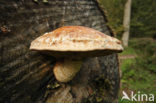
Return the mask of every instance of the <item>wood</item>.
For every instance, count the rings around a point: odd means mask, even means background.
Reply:
[[[113,35],[110,30],[106,23],[106,19],[100,9],[97,2],[93,0],[82,0],[49,0],[46,4],[39,0],[37,4],[31,0],[19,0],[21,1],[13,0],[1,0],[0,3],[0,68],[0,102],[3,103],[61,103],[69,103],[115,103],[118,101],[119,81],[120,83],[119,74],[118,59],[116,54],[111,55],[103,57],[86,59],[83,63],[83,66],[80,71],[72,81],[68,83],[58,83],[54,77],[52,69],[56,61],[55,58],[33,51],[29,51],[29,47],[32,40],[46,32],[48,32],[65,25],[81,25],[90,27],[98,30],[112,36]]]
[[[125,5],[124,15],[123,24],[124,28],[124,32],[122,38],[123,44],[126,48],[128,45],[129,38],[130,30],[130,22],[131,8],[131,0],[127,0],[126,4]]]

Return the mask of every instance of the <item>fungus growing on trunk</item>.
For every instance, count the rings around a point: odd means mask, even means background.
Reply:
[[[82,62],[85,58],[89,57],[93,57],[109,55],[109,54],[122,52],[123,48],[120,41],[117,39],[112,37],[93,29],[87,27],[79,26],[64,26],[53,31],[45,34],[37,38],[33,41],[32,42],[30,48],[32,50],[41,51],[53,56],[57,59],[57,61],[54,67],[53,71],[55,76],[58,81],[63,82],[67,82],[73,79],[73,78],[80,69]]]

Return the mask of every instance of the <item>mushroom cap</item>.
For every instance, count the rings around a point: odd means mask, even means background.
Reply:
[[[30,48],[32,50],[42,51],[47,53],[57,58],[78,58],[89,57],[102,56],[109,55],[109,54],[121,52],[123,49],[123,48],[120,41],[117,39],[100,32],[91,28],[80,26],[63,26],[65,27],[61,27],[51,32],[47,33],[37,38],[33,41],[32,42]]]

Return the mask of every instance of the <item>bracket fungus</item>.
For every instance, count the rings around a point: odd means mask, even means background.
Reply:
[[[67,82],[73,79],[73,78],[80,69],[83,59],[89,57],[93,57],[109,55],[109,54],[122,52],[123,48],[120,41],[117,39],[100,32],[91,28],[80,26],[63,26],[65,27],[61,27],[51,32],[45,34],[37,38],[33,41],[32,42],[30,48],[31,50],[40,51],[48,54],[55,57],[57,60],[57,61],[53,69],[54,74],[57,80],[61,82]]]

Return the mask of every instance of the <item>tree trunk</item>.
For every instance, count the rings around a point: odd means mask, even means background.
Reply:
[[[105,16],[99,7],[97,2],[93,0],[48,0],[48,3],[45,3],[40,0],[37,3],[32,0],[1,0],[0,3],[0,89],[0,102],[3,103],[117,103],[118,99],[119,84],[120,80],[119,75],[118,59],[116,54],[114,54],[107,56],[95,58],[89,58],[84,61],[80,71],[72,81],[68,83],[60,83],[55,80],[52,70],[56,60],[52,57],[39,53],[35,51],[30,51],[29,47],[32,40],[46,32],[48,32],[65,25],[81,25],[90,27],[96,29],[109,35],[113,36],[112,32],[106,24],[106,20]]]
[[[130,31],[130,22],[131,8],[131,0],[127,0],[126,4],[125,5],[124,13],[123,24],[124,28],[124,32],[122,38],[123,44],[126,48],[128,45],[128,43]]]

